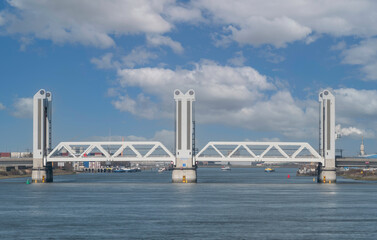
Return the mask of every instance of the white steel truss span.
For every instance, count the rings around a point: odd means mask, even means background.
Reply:
[[[141,161],[175,162],[175,157],[162,143],[154,141],[143,141],[139,142],[61,142],[51,151],[47,157],[47,162],[56,162],[79,161],[132,161],[143,162]]]
[[[324,160],[308,143],[302,142],[209,142],[196,156],[196,161],[226,161],[230,162],[234,161],[247,162],[255,161],[268,162],[320,162],[324,166]]]

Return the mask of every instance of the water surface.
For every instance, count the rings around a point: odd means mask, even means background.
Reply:
[[[279,169],[274,173],[266,173],[261,169],[240,169],[234,168],[229,172],[223,172],[216,168],[199,168],[198,173],[198,184],[171,184],[171,172],[160,173],[149,171],[137,173],[102,173],[55,176],[53,184],[25,184],[26,178],[0,180],[0,239],[181,239],[377,239],[377,182],[365,182],[338,178],[338,184],[315,184],[312,177],[295,177],[295,169]],[[291,178],[286,178],[289,173]]]

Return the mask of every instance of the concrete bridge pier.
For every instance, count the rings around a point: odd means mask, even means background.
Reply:
[[[43,162],[42,159],[33,159],[32,177],[32,181],[35,183],[42,183],[53,182],[53,172],[52,163],[47,163],[46,166],[43,166]]]
[[[321,163],[318,168],[318,183],[336,183],[336,168],[334,167],[323,167],[322,168]]]
[[[172,174],[172,183],[196,183],[197,181],[196,163],[194,159],[193,152],[193,134],[194,129],[193,126],[193,101],[195,101],[195,92],[191,89],[184,94],[179,90],[174,90],[174,97],[176,104],[175,130],[176,132],[175,138],[176,160]]]
[[[172,182],[175,183],[196,183],[197,181],[197,176],[196,165],[192,165],[192,158],[190,158],[186,160],[178,159],[177,157],[177,163],[172,172]]]
[[[320,136],[320,154],[324,159],[324,166],[319,165],[318,170],[318,183],[336,183],[336,175],[335,152],[335,142],[336,138],[335,125],[335,97],[329,90],[325,90],[319,93],[320,111],[319,138]]]

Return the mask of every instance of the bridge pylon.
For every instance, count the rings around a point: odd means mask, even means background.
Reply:
[[[320,111],[319,140],[320,138],[319,145],[320,154],[324,159],[324,167],[319,163],[318,172],[318,183],[326,183],[330,182],[335,183],[336,181],[336,176],[335,153],[335,141],[336,137],[335,128],[335,97],[329,90],[325,90],[319,93]]]
[[[47,161],[47,156],[51,148],[51,140],[52,106],[52,96],[51,92],[46,92],[43,88],[34,95],[33,102],[33,160],[32,177],[32,181],[36,183],[52,182],[53,178],[52,163]]]
[[[175,129],[175,139],[176,159],[173,171],[172,172],[172,183],[197,183],[196,165],[193,154],[193,138],[192,140],[193,132],[193,103],[195,100],[195,92],[191,89],[184,94],[178,89],[174,91],[174,97],[176,104]]]

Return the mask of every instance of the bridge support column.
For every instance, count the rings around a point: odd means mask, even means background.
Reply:
[[[332,168],[322,167],[321,164],[318,168],[318,183],[336,183],[336,168]]]
[[[175,140],[176,156],[176,160],[172,174],[172,183],[197,183],[196,163],[193,154],[193,101],[195,101],[195,94],[194,90],[190,90],[184,94],[179,90],[174,90],[174,97],[176,104],[176,128],[175,126],[176,134]]]
[[[192,169],[186,168],[184,169],[174,168],[172,172],[172,182],[175,183],[196,183],[197,181],[197,174],[196,167],[194,168],[190,168]]]
[[[46,166],[43,166],[43,160],[41,159],[33,159],[32,177],[32,181],[35,183],[42,183],[53,182],[53,172],[52,163],[47,163]]]
[[[34,95],[33,102],[33,160],[32,177],[32,181],[36,183],[52,182],[53,180],[52,163],[47,163],[47,156],[51,148],[51,129],[52,107],[52,96],[50,92],[46,92],[43,88]]]
[[[335,128],[335,97],[329,90],[325,90],[319,93],[320,111],[320,123],[319,127],[320,145],[320,154],[324,159],[324,166],[319,165],[318,170],[318,182],[321,183],[336,183],[336,174],[335,151],[335,141],[336,137]]]

